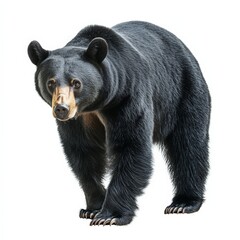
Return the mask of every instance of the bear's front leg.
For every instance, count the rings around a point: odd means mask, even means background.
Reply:
[[[66,156],[72,169],[79,181],[85,195],[87,205],[85,209],[81,209],[79,214],[80,218],[93,218],[97,212],[101,209],[105,196],[105,190],[102,181],[106,165],[105,134],[105,129],[101,123],[95,115],[88,116],[88,124],[87,126],[83,117],[80,117],[76,120],[70,120],[66,122],[62,122],[58,121],[58,128]]]
[[[109,157],[112,162],[112,178],[108,187],[104,203],[102,209],[94,218],[89,225],[124,225],[129,224],[134,216],[134,213],[137,208],[136,197],[140,195],[147,184],[152,171],[151,162],[152,156],[151,152],[152,138],[152,117],[151,112],[143,111],[136,113],[128,109],[125,111],[118,111],[105,114],[107,130],[107,144]]]

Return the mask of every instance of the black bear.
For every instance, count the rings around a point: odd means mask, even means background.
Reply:
[[[39,94],[52,108],[53,114],[56,119],[61,140],[66,156],[73,171],[78,179],[86,197],[86,209],[80,210],[80,217],[92,219],[90,225],[125,225],[131,222],[137,208],[136,199],[147,185],[152,171],[152,153],[151,148],[153,143],[159,144],[164,150],[174,186],[175,195],[170,206],[165,209],[165,213],[190,213],[198,211],[204,199],[205,184],[209,169],[208,156],[208,150],[210,110],[210,95],[205,81],[197,61],[190,51],[176,36],[164,29],[146,22],[134,21],[119,24],[111,28],[96,25],[87,27],[80,31],[65,47],[52,51],[45,51],[37,41],[32,41],[27,48],[30,59],[37,67],[35,75],[36,90]],[[106,171],[111,171],[111,180],[106,190],[101,182]]]

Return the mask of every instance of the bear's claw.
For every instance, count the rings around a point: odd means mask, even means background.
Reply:
[[[118,219],[114,218],[103,219],[99,218],[101,219],[95,218],[97,219],[93,219],[90,224],[90,226],[103,225],[103,226],[107,225],[111,226],[112,225],[116,225],[116,220]]]
[[[130,223],[132,221],[133,215],[121,215],[109,214],[105,214],[100,212],[95,215],[90,224],[90,226],[96,226],[103,225],[101,226],[110,225],[108,226],[115,225],[126,225]]]
[[[93,210],[87,210],[81,209],[79,215],[80,218],[89,219],[93,219],[98,212],[97,210],[91,211]]]
[[[164,212],[166,214],[170,214],[177,213],[177,214],[181,213],[185,213],[185,208],[183,207],[167,207]]]

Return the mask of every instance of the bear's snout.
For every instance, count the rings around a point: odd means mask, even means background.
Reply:
[[[54,108],[54,112],[56,116],[56,118],[60,119],[58,120],[63,120],[67,118],[69,113],[69,107],[65,104],[57,104]]]
[[[70,87],[66,86],[67,87],[56,87],[55,91],[53,93],[52,102],[52,106],[53,116],[59,120],[62,121],[66,121],[71,118],[72,118],[76,115],[77,109],[77,107],[73,91]]]

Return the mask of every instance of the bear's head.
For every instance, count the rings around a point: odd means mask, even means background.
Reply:
[[[108,50],[107,42],[102,38],[95,38],[89,43],[87,48],[72,46],[67,46],[63,48],[52,51],[48,51],[42,48],[40,44],[36,41],[31,42],[28,47],[28,54],[30,59],[37,67],[35,78],[36,88],[41,97],[52,107],[53,116],[62,122],[78,116],[86,109],[95,104],[99,96],[103,86],[103,80],[101,74],[101,65],[107,54]]]

